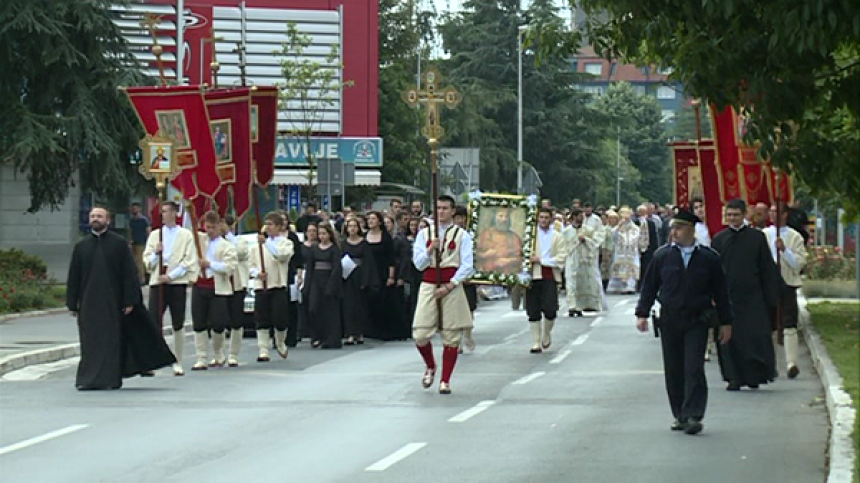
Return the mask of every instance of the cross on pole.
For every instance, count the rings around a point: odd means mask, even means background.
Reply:
[[[158,27],[157,27],[163,17],[150,13],[146,14],[145,18],[140,23],[141,27],[149,31],[153,41],[152,51],[155,56],[159,71],[159,75],[161,83],[166,86],[167,82],[165,74],[164,65],[161,57],[163,53],[163,47],[159,44],[157,35]]]
[[[443,88],[440,93],[438,85],[443,79],[434,66],[422,73],[423,90],[414,87],[403,92],[402,99],[411,107],[419,107],[423,105],[425,109],[425,121],[421,131],[426,138],[431,151],[431,166],[432,194],[434,205],[438,204],[438,147],[440,138],[444,135],[444,130],[441,125],[441,117],[440,106],[444,106],[449,109],[455,108],[462,99],[460,93],[453,87]],[[436,288],[441,287],[441,251],[435,250],[435,262]],[[437,315],[437,325],[440,331],[443,327],[442,300],[437,297],[436,301]],[[438,214],[433,214],[433,238],[444,238],[444,235],[439,233],[439,227]]]

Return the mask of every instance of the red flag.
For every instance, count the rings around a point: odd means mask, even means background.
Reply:
[[[276,149],[278,113],[278,91],[276,87],[267,86],[265,87],[257,87],[252,93],[251,132],[253,147],[253,158],[255,165],[255,181],[260,187],[265,187],[273,180],[274,172],[274,160]]]
[[[218,206],[219,213],[222,217],[227,214],[231,192],[236,218],[241,218],[250,207],[250,190],[252,185],[251,146],[251,104],[250,89],[246,88],[210,91],[205,94],[209,116],[210,130],[216,158],[216,165],[221,183],[221,188],[214,198]]]
[[[159,87],[128,87],[126,91],[146,132],[153,135],[160,129],[175,138],[177,145],[177,157],[182,171],[171,183],[181,190],[185,199],[195,201],[200,196],[214,196],[220,187],[220,182],[216,169],[214,148],[209,130],[209,118],[199,86],[161,86]]]

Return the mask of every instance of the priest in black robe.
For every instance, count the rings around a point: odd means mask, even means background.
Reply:
[[[744,223],[746,205],[743,200],[731,200],[726,207],[726,216],[729,226],[714,237],[712,247],[719,253],[726,276],[735,317],[731,342],[723,346],[717,345],[721,371],[730,391],[735,391],[744,386],[754,389],[773,381],[776,376],[776,360],[772,337],[770,313],[778,302],[781,279],[770,253],[765,235],[759,230]]]
[[[143,304],[135,262],[127,241],[121,236],[106,229],[111,217],[105,208],[95,207],[89,213],[91,233],[77,243],[72,254],[67,283],[67,307],[78,320],[81,356],[75,383],[78,390],[101,389],[119,389],[122,385],[122,378],[137,375],[151,375],[153,370],[170,365],[175,361],[158,328]]]

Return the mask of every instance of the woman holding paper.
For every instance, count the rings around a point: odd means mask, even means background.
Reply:
[[[343,331],[346,338],[345,345],[364,344],[363,336],[366,328],[369,307],[370,291],[379,289],[379,281],[373,275],[375,271],[373,256],[362,234],[358,219],[351,217],[346,220],[344,227],[346,238],[342,245],[343,250],[342,265],[344,282],[342,307],[343,311]]]
[[[307,267],[305,276],[310,298],[309,317],[313,322],[317,330],[314,337],[318,343],[318,347],[325,349],[338,349],[342,347],[342,333],[340,303],[342,296],[343,284],[341,262],[342,254],[338,244],[335,231],[331,224],[322,222],[317,225],[319,242],[310,248],[310,256],[307,260]]]

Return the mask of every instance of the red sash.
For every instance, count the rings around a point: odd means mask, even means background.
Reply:
[[[552,267],[541,266],[541,271],[542,279],[545,280],[554,280],[554,274],[552,268]]]
[[[444,267],[440,269],[441,275],[441,283],[444,284],[448,283],[456,272],[459,267]],[[423,282],[436,284],[436,269],[433,267],[428,267],[423,273]]]
[[[197,287],[202,288],[214,290],[215,288],[215,283],[214,278],[209,278],[199,277],[195,284]]]

